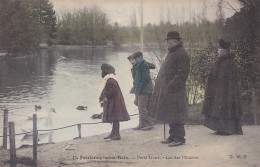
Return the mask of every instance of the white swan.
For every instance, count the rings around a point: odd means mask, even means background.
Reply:
[[[54,108],[49,108],[46,112],[46,110],[39,108],[41,109],[37,108],[37,110],[35,107],[35,112],[34,112],[29,115],[27,115],[28,119],[29,120],[33,120],[33,114],[36,114],[37,116],[37,128],[40,129],[48,129],[52,128],[52,114],[56,112]],[[26,135],[31,135],[33,134],[28,132],[32,132],[32,128],[24,129],[21,128],[22,132],[25,133],[30,133]],[[49,133],[51,132],[46,131],[48,132],[42,132],[41,134]]]

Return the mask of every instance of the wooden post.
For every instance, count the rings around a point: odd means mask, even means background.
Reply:
[[[164,124],[164,141],[166,141],[166,134],[165,121]]]
[[[38,138],[37,123],[37,115],[35,114],[33,114],[33,159],[34,167],[38,166],[37,165],[37,150]]]
[[[256,96],[256,92],[254,88],[252,88],[252,107],[253,111],[254,123],[256,126],[258,123],[258,116],[257,109],[257,105],[256,102],[257,104]]]
[[[16,154],[15,139],[15,131],[14,122],[9,122],[9,133],[10,149],[10,163],[13,165],[17,164],[16,163]]]
[[[79,138],[81,138],[81,124],[78,124],[78,128]]]
[[[7,138],[8,124],[8,110],[6,109],[4,109],[4,114],[3,129],[3,147],[6,151],[7,149]]]

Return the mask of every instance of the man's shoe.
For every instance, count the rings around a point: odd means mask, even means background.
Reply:
[[[170,136],[165,140],[160,142],[162,143],[160,144],[168,144],[172,142],[173,142],[173,138],[174,137]]]
[[[169,144],[168,145],[169,147],[173,147],[183,145],[186,143],[182,142],[178,141],[179,142],[172,142]]]
[[[140,130],[145,131],[150,130],[154,127],[151,125],[147,126],[146,126],[140,129]]]
[[[161,140],[161,144],[169,144],[174,141],[170,140],[166,139],[168,140],[162,141]]]

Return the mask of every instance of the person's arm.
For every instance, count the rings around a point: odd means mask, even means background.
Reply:
[[[130,94],[133,94],[135,90],[134,86],[133,86],[130,91]]]
[[[148,84],[149,84],[150,80],[149,73],[149,69],[147,64],[143,64],[145,65],[142,65],[140,70],[142,78],[141,76],[140,85],[137,89],[136,87],[136,93],[139,94],[144,87]]]
[[[103,89],[99,97],[99,102],[102,102],[105,97],[104,93],[104,89]]]
[[[111,79],[108,79],[106,84],[105,87],[105,96],[108,100],[109,99],[116,95],[118,91],[118,87],[115,80]]]
[[[156,68],[155,64],[147,62],[149,69],[155,69]]]
[[[182,55],[177,63],[177,71],[176,73],[170,81],[169,80],[168,87],[179,87],[182,82],[186,80],[188,76],[190,68],[190,61],[188,55]]]

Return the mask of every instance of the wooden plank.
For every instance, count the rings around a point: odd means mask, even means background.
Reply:
[[[6,109],[4,109],[4,113],[3,128],[3,147],[6,151],[7,149],[7,138],[8,124],[8,110]]]
[[[9,122],[9,133],[10,149],[10,163],[13,165],[17,164],[16,163],[16,154],[15,139],[15,131],[14,122]]]

